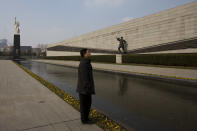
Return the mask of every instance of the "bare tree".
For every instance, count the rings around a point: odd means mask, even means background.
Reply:
[[[38,48],[42,49],[41,50],[41,56],[46,56],[47,46],[47,44],[38,44],[37,47]]]
[[[46,52],[47,46],[47,44],[38,44],[37,47],[38,48],[42,49],[41,50],[41,52]]]

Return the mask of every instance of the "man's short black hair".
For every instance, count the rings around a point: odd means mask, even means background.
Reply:
[[[82,49],[80,51],[81,58],[82,56],[83,58],[86,53],[88,49],[86,48]]]

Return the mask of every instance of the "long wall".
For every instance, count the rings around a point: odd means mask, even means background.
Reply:
[[[60,46],[71,47],[76,48],[74,47],[79,47],[83,48],[84,47],[101,50],[117,51],[118,45],[116,38],[117,37],[123,36],[127,42],[128,46],[128,51],[133,52],[131,51],[139,50],[147,48],[169,44],[180,43],[176,49],[174,48],[168,50],[176,52],[183,50],[181,47],[183,45],[187,46],[187,43],[190,43],[188,47],[192,48],[192,52],[197,52],[197,48],[192,45],[197,44],[197,2],[197,1],[163,11],[150,15],[140,18],[135,19],[116,25],[103,29],[99,30],[66,40],[58,43],[50,44],[47,48],[49,52],[47,54],[48,56],[53,55],[59,51],[56,47]],[[66,54],[73,55],[71,54],[77,51],[63,50],[68,52],[70,52]],[[191,44],[190,40],[196,41]],[[169,49],[165,48],[164,53]],[[145,53],[140,51],[139,51],[139,53]],[[183,40],[185,42],[179,42]],[[157,52],[159,51],[154,51]]]

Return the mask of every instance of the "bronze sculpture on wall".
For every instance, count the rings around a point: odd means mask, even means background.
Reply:
[[[127,52],[127,44],[126,40],[124,40],[122,36],[120,38],[116,37],[116,38],[119,42],[119,45],[118,50],[120,54],[126,54]],[[123,52],[120,50],[122,47]]]

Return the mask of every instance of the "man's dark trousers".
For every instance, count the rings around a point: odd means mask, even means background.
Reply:
[[[88,116],[90,111],[92,99],[91,96],[91,94],[79,94],[80,102],[80,109],[81,117],[81,121],[88,121]]]

